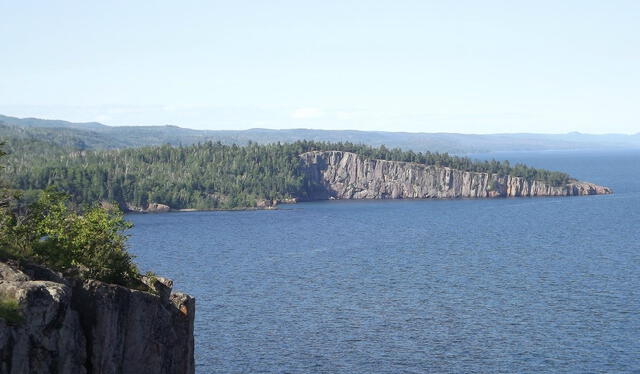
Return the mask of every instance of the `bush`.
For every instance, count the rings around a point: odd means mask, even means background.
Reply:
[[[132,226],[125,220],[121,211],[112,209],[108,210],[96,205],[78,211],[70,208],[68,196],[51,189],[44,190],[36,202],[28,205],[22,213],[5,207],[0,213],[0,246],[13,257],[32,260],[69,275],[100,280],[105,282],[129,286],[136,285],[139,281],[139,273],[133,261],[132,255],[127,252],[126,244],[127,236],[123,233]]]
[[[37,216],[36,232],[39,236],[34,244],[34,255],[45,263],[62,271],[70,272],[77,271],[81,277],[101,280],[106,282],[125,285],[129,285],[132,281],[138,278],[138,271],[132,260],[132,256],[127,252],[126,243],[127,237],[123,232],[132,227],[130,223],[126,222],[121,211],[114,209],[108,210],[98,206],[90,207],[79,214],[69,209],[67,196],[54,191],[44,191],[37,203],[33,205]]]

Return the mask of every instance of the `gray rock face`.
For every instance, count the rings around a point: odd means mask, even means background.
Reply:
[[[365,159],[354,153],[335,151],[315,151],[305,153],[300,156],[313,187],[308,193],[311,200],[328,199],[385,199],[462,198],[515,197],[589,195],[613,193],[611,189],[586,182],[575,181],[562,186],[554,186],[538,181],[528,181],[524,178],[458,170],[446,167],[428,166],[415,163]]]
[[[193,326],[195,311],[195,300],[188,295],[170,292],[171,281],[163,278],[158,278],[159,287],[164,288],[160,296],[92,280],[82,281],[64,279],[59,274],[37,266],[17,266],[0,262],[0,296],[18,300],[24,321],[11,325],[0,318],[0,373],[157,373],[194,373],[194,351]]]
[[[163,213],[168,212],[172,209],[168,205],[157,203],[152,203],[148,204],[146,208],[136,206],[128,202],[125,207],[122,208],[126,211],[142,213]],[[103,201],[103,207],[105,204]]]

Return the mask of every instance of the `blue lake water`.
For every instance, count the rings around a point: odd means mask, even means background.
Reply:
[[[343,201],[303,203],[273,211],[201,212],[127,216],[135,224],[130,242],[140,267],[174,279],[177,289],[192,294],[197,298],[196,331],[197,373],[389,373],[640,372],[640,151],[501,153],[488,156],[568,172],[575,177],[615,188],[615,195],[590,197],[407,201]]]

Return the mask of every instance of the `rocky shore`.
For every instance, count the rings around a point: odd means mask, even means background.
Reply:
[[[168,279],[152,277],[143,278],[153,292],[145,292],[92,280],[82,280],[63,278],[60,274],[38,265],[9,262],[0,262],[0,298],[17,301],[21,317],[19,322],[0,319],[0,374],[35,373],[96,373],[109,374],[194,373],[194,342],[193,331],[195,311],[195,299],[185,294],[171,292],[172,282]]]

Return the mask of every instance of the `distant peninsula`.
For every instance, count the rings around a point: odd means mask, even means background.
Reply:
[[[481,161],[437,152],[418,152],[342,142],[334,143],[307,141],[288,143],[229,145],[211,141],[187,146],[160,146],[89,151],[57,145],[39,139],[5,138],[5,149],[8,153],[5,174],[12,187],[23,191],[27,199],[50,186],[67,193],[76,204],[113,204],[128,212],[163,212],[175,210],[270,209],[281,203],[334,199],[386,199],[479,198],[591,195],[612,193],[609,188],[577,180],[565,173],[494,160]]]

